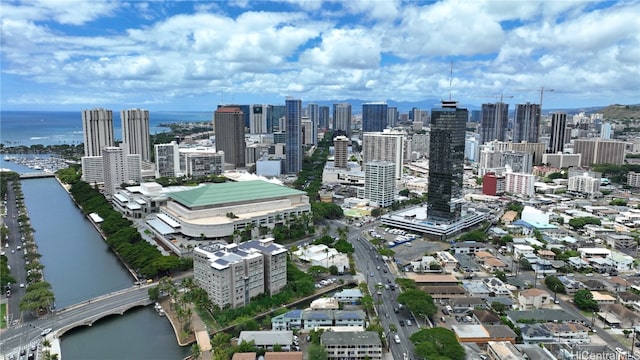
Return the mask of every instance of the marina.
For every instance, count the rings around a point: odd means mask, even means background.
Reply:
[[[3,161],[9,161],[29,168],[37,171],[41,171],[49,173],[53,173],[58,170],[67,168],[69,165],[67,161],[61,158],[56,157],[52,156],[46,156],[42,157],[38,156],[32,156],[27,155],[23,156],[5,156]]]

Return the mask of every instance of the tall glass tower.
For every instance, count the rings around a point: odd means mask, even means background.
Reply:
[[[285,171],[289,174],[296,174],[301,170],[302,164],[302,103],[300,99],[295,99],[288,97],[285,102],[285,153],[286,157],[285,162]]]
[[[443,101],[441,107],[432,109],[431,120],[428,197],[427,206],[427,217],[433,221],[444,222],[452,222],[458,220],[461,215],[461,204],[463,197],[463,173],[465,142],[465,127],[469,117],[467,109],[458,108],[456,101]]]
[[[387,104],[383,102],[379,102],[375,103],[366,103],[362,104],[362,132],[382,132],[386,128],[388,123],[387,119],[388,113],[387,108]]]

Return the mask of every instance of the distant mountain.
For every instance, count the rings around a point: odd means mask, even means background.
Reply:
[[[320,101],[305,101],[303,105],[304,107],[309,103],[314,103],[320,106],[329,106],[331,109],[333,104],[340,103],[347,103],[352,105],[352,114],[358,114],[362,112],[362,103],[385,101],[389,107],[397,107],[399,113],[407,113],[413,108],[417,108],[430,111],[433,108],[439,107],[442,99],[434,98],[429,98],[420,101],[410,102],[401,102],[390,100],[367,100],[355,99]],[[470,110],[475,110],[481,108],[476,105],[466,104],[460,104],[461,107],[464,107]]]
[[[587,114],[602,113],[605,119],[640,119],[640,104],[632,105],[626,105],[614,104],[605,107],[601,106],[595,106],[591,107],[564,109],[560,108],[556,109],[544,109],[543,113],[560,112],[565,112],[568,114],[576,114],[582,112]]]
[[[600,109],[595,112],[599,113],[603,113],[605,119],[640,119],[640,104],[632,105],[624,105],[614,104]]]

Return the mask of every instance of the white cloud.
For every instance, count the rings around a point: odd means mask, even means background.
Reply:
[[[85,105],[92,99],[126,102],[170,103],[219,93],[251,94],[258,98],[292,95],[308,100],[359,98],[371,100],[417,100],[434,97],[447,97],[449,92],[449,58],[455,59],[451,91],[459,99],[543,86],[558,89],[549,99],[561,99],[560,94],[587,94],[599,102],[605,96],[637,99],[640,92],[640,8],[637,1],[614,3],[527,1],[516,3],[488,0],[477,1],[447,0],[434,3],[421,2],[400,4],[396,1],[332,1],[325,6],[321,1],[288,1],[284,4],[236,1],[231,10],[226,3],[192,3],[195,12],[163,15],[174,10],[175,3],[137,2],[128,4],[100,3],[92,8],[63,1],[51,2],[43,0],[23,3],[1,2],[2,72],[24,83],[19,91],[3,87],[3,103],[48,102],[40,97],[52,95],[56,100],[62,94]],[[138,10],[144,24],[125,29],[111,17],[124,10]],[[36,84],[41,89],[54,89],[50,92],[33,90],[32,99],[24,93]],[[535,102],[537,95],[533,92],[517,98]],[[273,11],[274,8],[290,9],[293,3],[296,11]],[[89,33],[81,25],[93,21]],[[103,26],[105,31],[96,33],[95,26]]]
[[[45,21],[52,20],[62,24],[75,25],[80,25],[98,19],[99,17],[112,15],[114,10],[120,7],[118,3],[110,0],[100,1],[70,0],[29,0],[31,1],[19,3],[3,1],[0,6],[0,10],[6,18],[30,20],[31,21]]]
[[[317,47],[305,51],[300,57],[300,61],[304,64],[308,63],[317,66],[333,68],[353,68],[357,69],[370,68],[375,68],[379,65],[381,56],[380,51],[380,45],[377,40],[366,29],[359,28],[355,29],[333,29],[322,35],[322,43]]]

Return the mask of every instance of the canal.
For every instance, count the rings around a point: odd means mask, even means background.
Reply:
[[[56,308],[62,308],[104,294],[131,286],[134,280],[61,186],[54,178],[23,180],[22,187],[26,205],[44,268],[45,280],[51,284],[56,298]],[[183,359],[189,352],[189,347],[181,348],[177,344],[173,330],[166,318],[158,316],[151,306],[132,310],[121,316],[115,316],[97,322],[91,327],[78,328],[63,335],[61,343],[62,356],[65,360],[86,359]],[[35,170],[1,159],[0,167],[22,173],[33,172]]]

